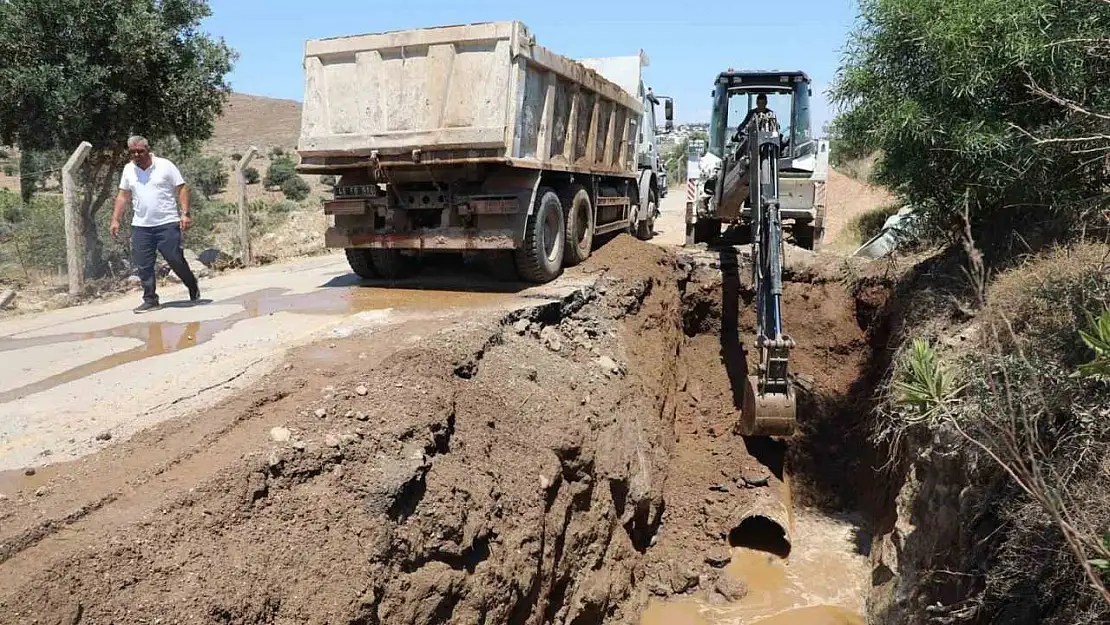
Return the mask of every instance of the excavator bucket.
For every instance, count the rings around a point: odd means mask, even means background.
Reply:
[[[787,393],[760,393],[759,376],[748,376],[744,396],[744,403],[741,418],[741,434],[745,436],[791,437],[794,433],[796,428],[796,398],[792,386],[787,386]]]

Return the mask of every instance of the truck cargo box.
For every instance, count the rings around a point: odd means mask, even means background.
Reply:
[[[374,165],[387,168],[456,163],[501,163],[526,168],[635,177],[638,171],[635,144],[642,108],[640,100],[593,70],[539,46],[525,24],[513,21],[431,28],[307,41],[304,60],[305,92],[299,151],[302,160],[299,170],[309,173],[341,173],[344,169]]]

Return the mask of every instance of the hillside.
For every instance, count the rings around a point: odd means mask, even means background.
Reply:
[[[251,145],[255,145],[262,153],[268,153],[271,148],[280,146],[290,151],[296,147],[301,119],[301,104],[293,100],[278,99],[237,93],[233,93],[221,116],[216,123],[213,137],[206,146],[206,151],[225,153],[242,152]]]

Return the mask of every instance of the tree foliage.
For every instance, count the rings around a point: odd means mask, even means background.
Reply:
[[[833,134],[847,153],[879,152],[874,179],[892,189],[917,208],[938,238],[960,231],[965,206],[980,244],[1014,244],[990,235],[1017,233],[1027,240],[1047,241],[1090,223],[1104,199],[1107,177],[1106,157],[1110,150],[1110,36],[1110,3],[1100,0],[861,0],[859,23],[848,44],[846,59],[831,94],[844,110],[834,124]]]
[[[111,196],[126,158],[126,138],[132,134],[142,134],[155,143],[173,135],[188,149],[208,138],[231,89],[224,81],[235,55],[227,45],[198,31],[200,21],[211,13],[205,0],[9,0],[0,3],[0,143],[17,143],[22,150],[43,151],[58,149],[68,154],[83,140],[94,145],[80,178],[85,183],[81,228],[85,236],[88,270],[95,275],[103,271],[99,258],[101,247],[94,216]]]

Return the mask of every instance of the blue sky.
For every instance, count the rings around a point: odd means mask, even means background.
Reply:
[[[824,93],[840,64],[842,50],[856,14],[856,0],[743,0],[717,3],[652,0],[419,0],[378,2],[362,0],[210,0],[213,15],[203,24],[206,32],[226,39],[241,55],[229,79],[235,91],[258,95],[303,100],[302,63],[303,42],[308,39],[432,26],[513,19],[522,21],[533,30],[539,44],[570,58],[631,55],[644,48],[652,63],[645,71],[646,81],[657,94],[674,96],[678,122],[708,122],[713,78],[727,67],[803,69],[815,80],[814,128],[817,132],[832,115]],[[759,31],[776,33],[774,40],[748,38]]]

